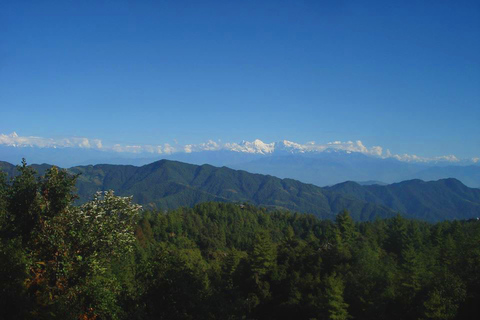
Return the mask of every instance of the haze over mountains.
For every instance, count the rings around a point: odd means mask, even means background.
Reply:
[[[135,201],[147,207],[162,209],[169,209],[184,206],[192,206],[198,203],[208,201],[235,202],[247,202],[257,205],[314,214],[323,218],[332,218],[343,209],[347,209],[356,220],[362,221],[393,216],[398,212],[408,217],[432,221],[439,221],[449,219],[466,219],[480,216],[480,189],[469,188],[456,179],[447,179],[429,182],[418,180],[412,180],[384,186],[380,185],[361,185],[352,181],[324,188],[290,179],[281,179],[273,176],[249,173],[245,171],[207,165],[200,166],[174,161],[163,160],[139,167],[128,165],[111,165],[79,166],[68,169],[71,173],[80,174],[77,185],[81,203],[90,199],[95,191],[113,189],[120,195],[133,195]],[[6,162],[0,162],[0,169],[11,175],[15,175],[15,166]],[[32,165],[39,173],[43,173],[50,165]]]
[[[17,136],[3,135],[5,141],[0,147],[0,159],[16,164],[23,156],[32,163],[54,163],[62,167],[70,167],[78,165],[105,164],[144,165],[162,159],[175,160],[199,165],[208,164],[244,170],[254,173],[268,174],[283,178],[289,178],[321,186],[327,186],[347,181],[376,181],[380,183],[393,183],[411,179],[434,180],[449,178],[456,178],[469,187],[480,187],[480,164],[476,158],[461,160],[452,155],[429,158],[424,158],[413,155],[393,155],[377,146],[367,148],[360,141],[352,142],[334,142],[322,145],[313,143],[301,144],[285,140],[275,143],[265,143],[258,139],[252,142],[244,141],[240,143],[225,143],[221,145],[213,141],[198,145],[173,146],[118,146],[114,149],[105,149],[99,141],[77,140],[74,145],[71,141],[30,141],[26,138],[22,140]]]

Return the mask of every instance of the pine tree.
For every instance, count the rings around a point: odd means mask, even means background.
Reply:
[[[272,271],[276,264],[276,249],[268,232],[259,232],[256,236],[252,254],[251,256],[252,270],[255,274],[261,277]]]
[[[355,224],[348,211],[344,210],[336,216],[336,225],[340,233],[343,242],[349,245],[353,243],[357,236],[357,233],[355,229]]]
[[[326,278],[325,285],[326,308],[328,313],[328,319],[333,320],[346,320],[351,318],[347,311],[348,305],[344,300],[343,296],[345,287],[343,282],[341,278],[336,275],[336,272]]]

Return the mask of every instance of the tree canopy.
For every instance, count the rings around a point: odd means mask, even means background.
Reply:
[[[0,319],[330,319],[464,319],[479,313],[480,289],[480,224],[477,220],[449,221],[434,224],[408,219],[398,215],[392,218],[356,223],[347,211],[340,211],[335,220],[321,220],[311,215],[264,209],[248,204],[208,202],[167,211],[143,210],[128,197],[119,197],[108,191],[92,194],[91,201],[76,206],[75,177],[53,166],[39,177],[25,162],[18,168],[19,174],[9,180],[0,174]]]

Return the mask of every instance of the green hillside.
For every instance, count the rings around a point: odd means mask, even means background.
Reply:
[[[322,218],[332,218],[343,209],[348,209],[356,220],[370,220],[376,217],[392,217],[395,213],[387,208],[356,199],[350,196],[332,192],[310,184],[306,184],[290,179],[280,179],[272,176],[249,173],[245,171],[207,165],[198,166],[174,161],[162,160],[140,167],[124,165],[102,165],[73,167],[67,170],[73,174],[79,174],[76,186],[78,190],[79,203],[83,203],[89,200],[96,191],[113,190],[120,195],[128,196],[132,195],[135,202],[143,205],[147,208],[163,210],[177,208],[183,206],[193,206],[198,203],[209,201],[230,202],[244,202],[276,209],[283,209],[313,214]],[[0,168],[10,175],[15,175],[15,166],[2,161]],[[48,165],[32,165],[37,171],[44,172]]]
[[[293,319],[355,319],[359,320],[376,319],[468,319],[479,313],[480,283],[478,268],[480,261],[480,224],[477,219],[445,221],[434,224],[397,215],[393,218],[355,223],[347,211],[337,214],[334,220],[320,219],[308,214],[299,214],[236,203],[208,202],[167,211],[143,210],[127,197],[118,197],[112,192],[99,193],[93,200],[79,206],[74,203],[76,178],[55,167],[38,176],[30,166],[22,165],[20,173],[10,180],[0,176],[0,319],[123,320],[185,319],[189,320],[242,319],[260,320]],[[188,175],[170,171],[179,179]]]
[[[125,165],[111,165],[79,166],[68,169],[70,173],[79,175],[76,186],[78,190],[79,203],[88,202],[96,191],[114,190],[118,195],[133,196],[134,201],[147,208],[161,210],[173,209],[183,206],[191,207],[196,204],[209,201],[226,202],[245,202],[274,209],[283,209],[305,213],[310,213],[322,218],[332,218],[339,212],[345,209],[349,210],[353,218],[359,221],[371,220],[377,217],[392,217],[397,211],[405,216],[430,221],[436,221],[456,219],[466,219],[480,216],[480,189],[468,188],[455,178],[429,182],[414,180],[388,185],[363,185],[353,182],[347,182],[324,188],[290,179],[282,179],[267,175],[249,173],[245,171],[207,165],[195,165],[174,161],[162,160],[140,167]],[[10,176],[15,174],[15,166],[5,162],[0,162],[0,168]],[[50,165],[32,165],[41,175]]]
[[[350,196],[334,193],[316,186],[289,179],[281,179],[267,175],[253,174],[239,170],[234,170],[224,167],[219,168],[208,165],[199,166],[173,161],[163,160],[141,167],[109,165],[101,165],[69,168],[70,173],[80,174],[77,185],[81,201],[87,201],[95,191],[112,189],[121,195],[133,195],[135,201],[149,208],[162,209],[170,209],[182,206],[190,206],[207,201],[234,202],[245,202],[277,209],[285,209],[307,213],[311,213],[324,218],[332,218],[335,214],[344,209],[349,209],[357,220],[370,220],[376,216],[385,217],[392,216],[393,212],[387,208],[360,201]]]
[[[431,221],[438,221],[448,219],[464,219],[480,216],[480,189],[469,188],[456,179],[451,178],[435,181],[411,180],[384,186],[378,185],[368,185],[362,186],[357,183],[350,181],[326,188],[331,191],[348,195],[367,202],[388,207],[397,212],[407,213],[416,218]]]

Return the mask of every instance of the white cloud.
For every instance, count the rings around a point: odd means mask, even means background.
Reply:
[[[146,145],[142,147],[142,151],[150,153],[162,154],[162,146],[158,145],[157,146],[151,145]]]
[[[137,145],[125,145],[115,144],[112,149],[117,152],[137,153],[140,153],[145,151],[145,148],[141,146]]]
[[[120,153],[151,153],[162,154],[162,146],[142,145],[126,145],[116,144],[110,149],[113,151]],[[111,150],[108,148],[104,148],[104,150]]]
[[[265,143],[258,139],[257,139],[252,142],[244,141],[240,143],[225,143],[223,148],[228,150],[238,152],[251,153],[268,154],[273,152],[275,148],[275,143]]]
[[[343,142],[341,141],[335,141],[322,144],[311,141],[303,144],[285,140],[278,142],[266,143],[258,139],[251,141],[243,141],[239,143],[223,143],[210,140],[204,143],[196,144],[189,144],[182,146],[178,145],[178,142],[173,146],[168,143],[161,145],[130,145],[116,144],[112,146],[105,146],[100,139],[90,139],[82,137],[64,138],[58,139],[46,138],[34,136],[20,136],[14,132],[10,134],[0,134],[0,145],[19,147],[62,148],[70,148],[93,149],[107,151],[112,151],[122,153],[135,153],[170,154],[180,152],[189,153],[205,151],[211,151],[226,150],[235,152],[266,155],[274,152],[301,153],[319,153],[327,151],[342,151],[350,153],[360,153],[371,156],[382,158],[391,158],[406,162],[459,162],[460,160],[454,155],[448,155],[433,157],[423,157],[412,154],[394,154],[388,149],[384,152],[381,146],[366,147],[360,140]],[[480,159],[479,157],[469,160],[473,163],[478,163]]]
[[[388,157],[394,158],[400,161],[409,162],[421,162],[425,163],[430,162],[459,162],[460,160],[454,155],[448,155],[433,157],[423,157],[412,154],[413,155],[405,154],[393,154],[395,155],[391,155]]]
[[[163,149],[166,154],[171,154],[176,152],[176,149],[169,144],[167,143],[165,144]]]
[[[383,151],[383,148],[379,146],[373,146],[370,150],[371,154],[378,156],[381,156]]]
[[[84,138],[82,138],[79,143],[78,146],[81,148],[89,148],[91,147],[88,139]]]
[[[442,161],[453,162],[457,162],[461,161],[454,155],[447,155],[443,156],[440,156],[432,158],[429,159],[433,159],[435,161]]]
[[[197,144],[189,144],[184,146],[183,150],[187,153],[197,152],[204,151],[213,151],[220,150],[221,146],[213,140],[209,140],[205,143]]]
[[[4,134],[0,134],[0,145],[3,145],[17,147],[28,147],[51,148],[60,148],[73,147],[89,149],[89,148],[102,149],[102,144],[101,140],[97,139],[90,140],[87,138],[82,137],[64,138],[58,139],[38,137],[36,136],[20,136],[15,132],[8,135]]]
[[[312,141],[302,144],[297,143],[285,140],[275,143],[265,143],[258,139],[252,142],[244,141],[240,144],[234,143],[227,143],[223,145],[222,149],[240,152],[267,154],[277,151],[283,151],[291,153],[318,153],[330,150],[344,151],[350,153],[360,153],[381,158],[393,158],[400,161],[411,162],[459,162],[460,160],[454,155],[448,155],[433,157],[423,157],[415,155],[405,154],[400,155],[391,153],[388,148],[384,154],[382,146],[377,146],[367,147],[360,140],[343,142],[341,141],[335,141],[324,144],[318,144]],[[480,158],[476,158],[478,162]]]
[[[95,147],[95,148],[100,149],[102,149],[102,141],[98,139],[94,139],[93,141],[92,139],[92,142]]]
[[[323,147],[338,150],[348,151],[353,152],[358,152],[367,154],[371,154],[378,155],[378,148],[380,147],[372,147],[375,149],[369,149],[363,145],[362,141],[358,140],[354,142],[352,141],[343,142],[339,141],[330,142]]]
[[[371,155],[378,156],[382,155],[383,148],[379,146],[374,146],[368,149],[360,140],[354,141],[356,142],[350,141],[345,142],[339,141],[335,141],[324,144],[318,144],[312,141],[308,142],[305,144],[301,144],[293,142],[286,140],[284,140],[274,144],[274,150],[280,150],[292,153],[307,153],[312,152],[316,153],[323,152],[327,150],[337,150],[349,152],[358,152]]]

